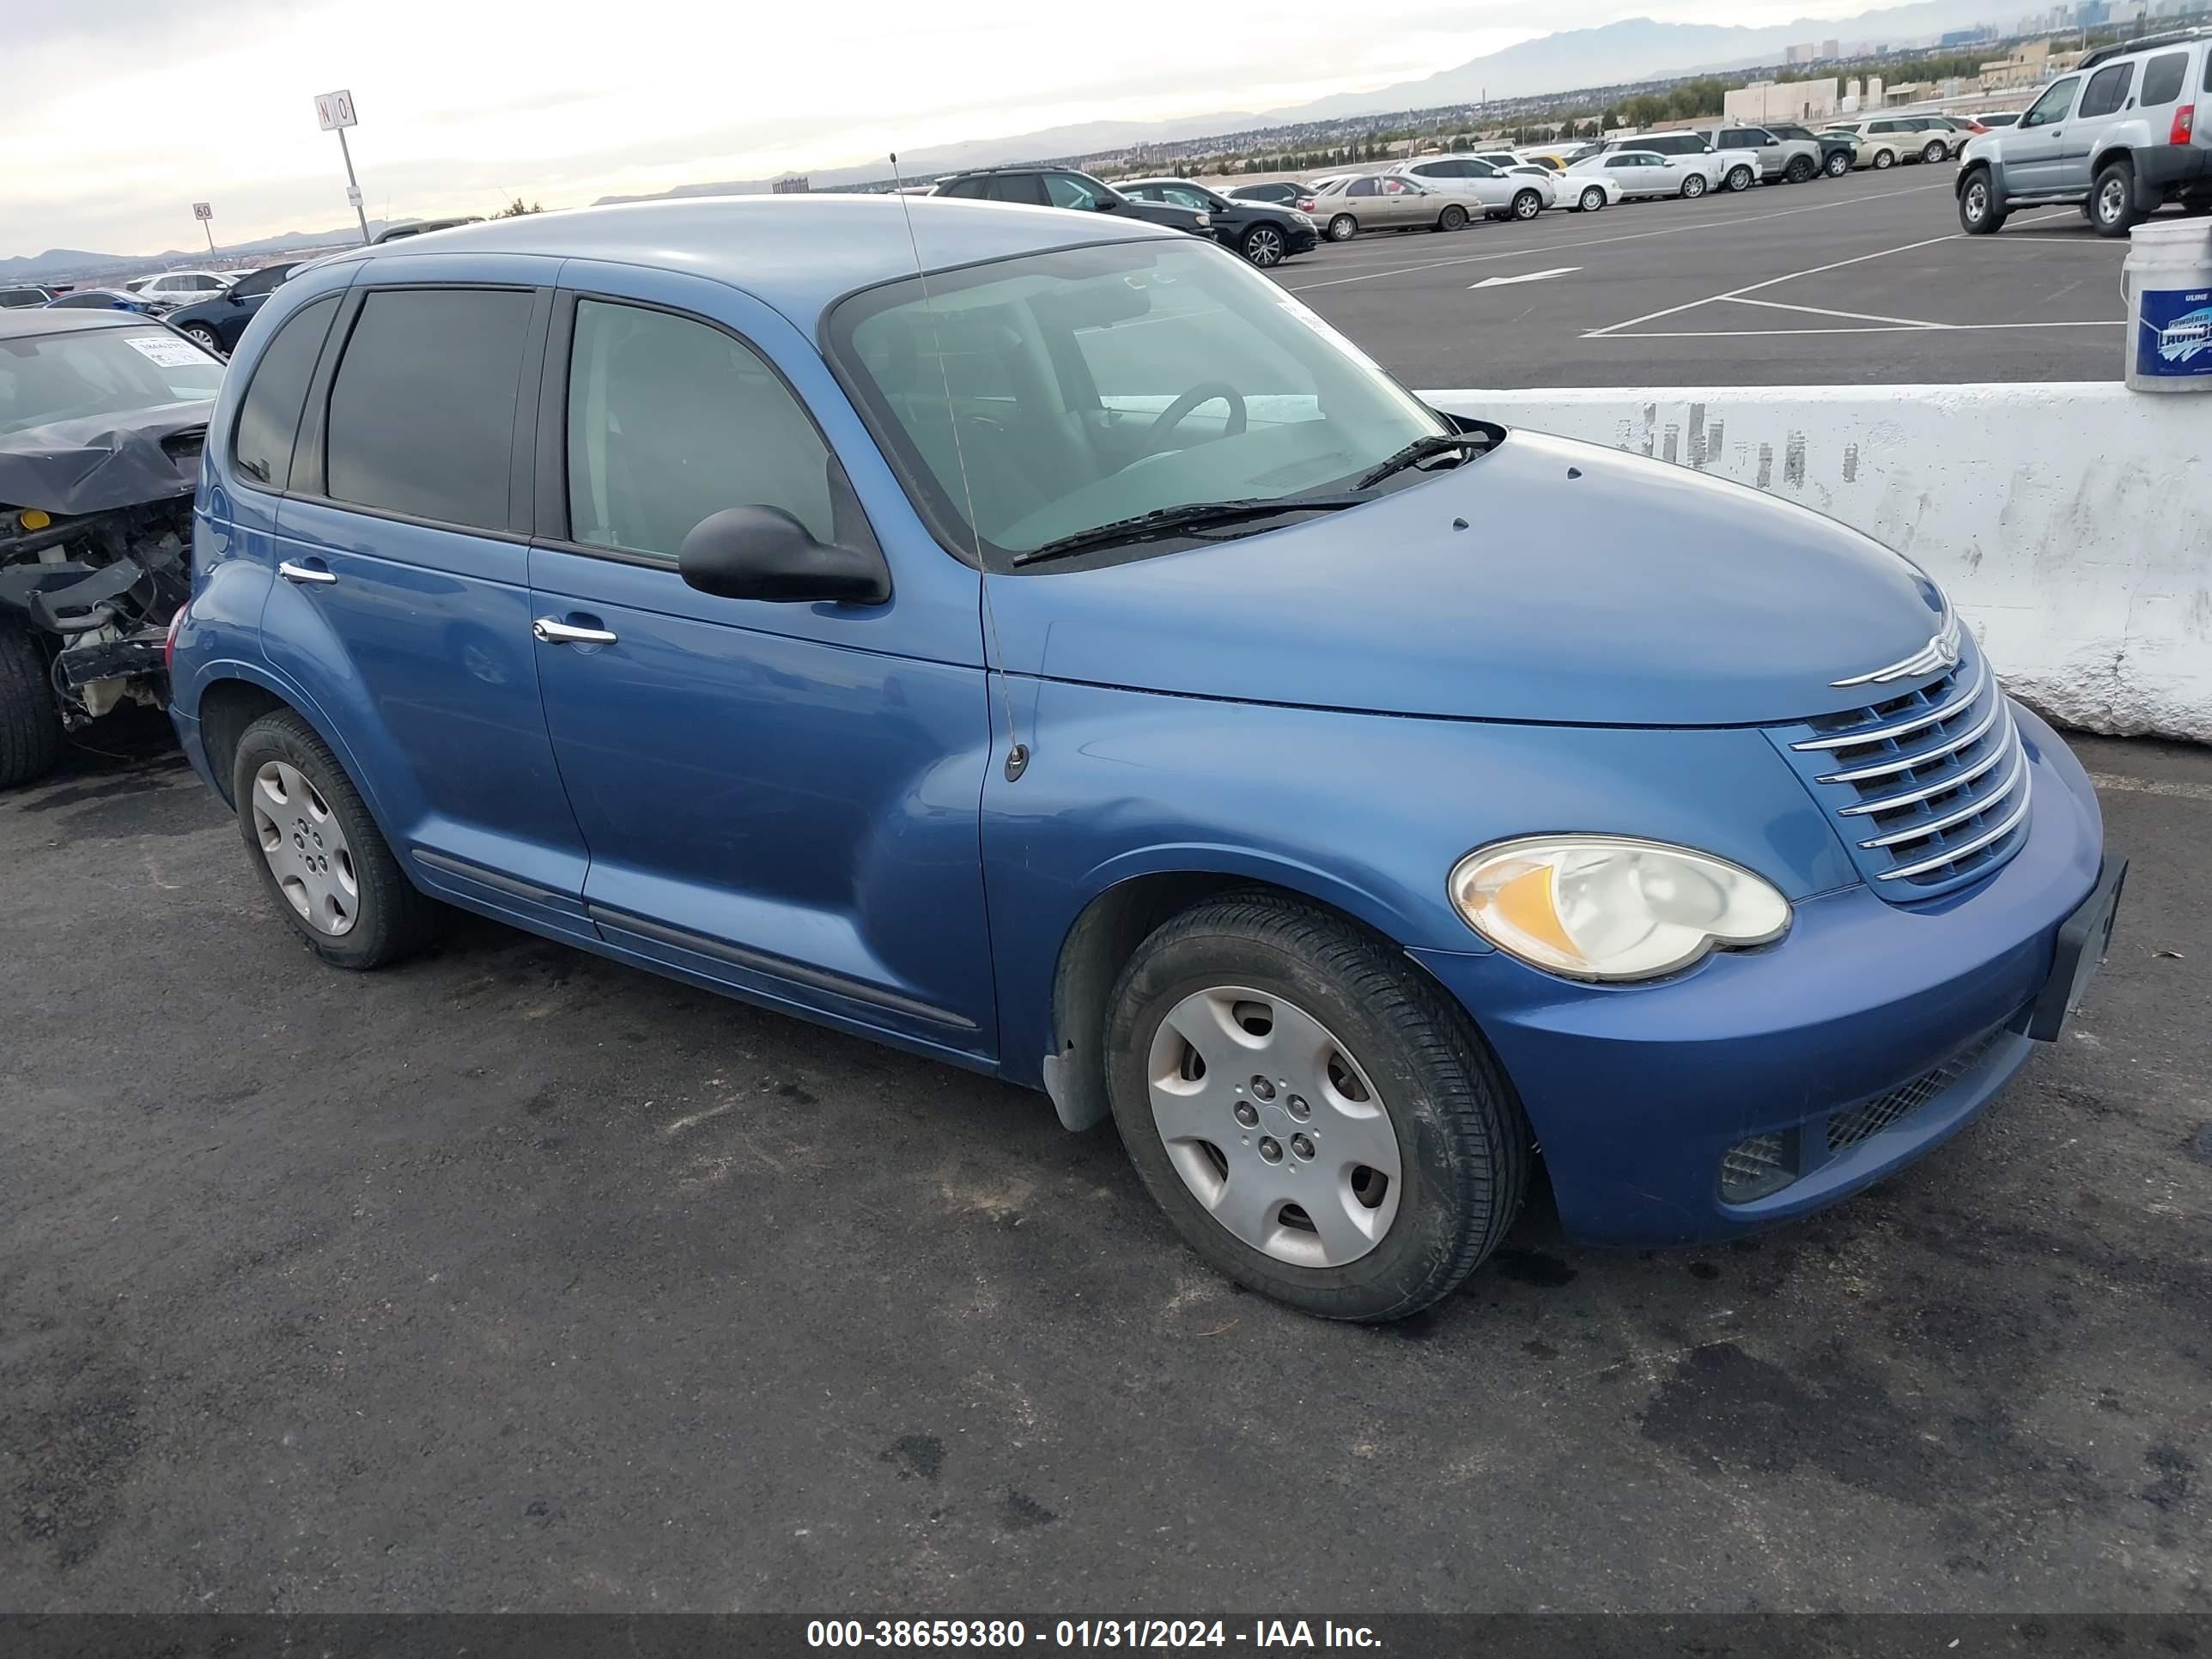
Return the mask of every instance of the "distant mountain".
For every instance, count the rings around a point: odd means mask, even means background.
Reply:
[[[167,250],[159,253],[124,255],[71,249],[50,249],[40,254],[0,258],[0,283],[51,281],[76,282],[117,272],[131,272],[202,264],[211,258],[227,259],[347,244],[359,239],[358,223],[319,233],[294,232],[253,240],[218,246],[211,255],[204,250]],[[413,222],[408,218],[369,221],[371,236],[380,234],[386,224]]]

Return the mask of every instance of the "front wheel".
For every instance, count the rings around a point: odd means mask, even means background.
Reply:
[[[1599,212],[1606,206],[1605,191],[1599,186],[1591,186],[1583,191],[1577,204],[1578,211],[1589,213]]]
[[[1439,232],[1455,232],[1464,228],[1468,221],[1468,216],[1464,206],[1455,204],[1445,206],[1439,215],[1436,228]]]
[[[1962,229],[1969,234],[1988,234],[2001,229],[2008,214],[1995,195],[1988,172],[1978,167],[1967,179],[1959,196],[1959,210]]]
[[[1706,179],[1700,174],[1693,173],[1684,179],[1680,190],[1680,195],[1685,198],[1694,199],[1706,193],[1708,186]]]
[[[1897,159],[1893,152],[1885,149],[1876,151],[1872,160],[1872,167],[1877,170],[1887,170],[1894,165]]]
[[[1186,1241],[1210,1264],[1240,1284],[1323,1317],[1373,1322],[1405,1317],[1449,1293],[1495,1248],[1518,1209],[1528,1179],[1528,1132],[1509,1084],[1462,1013],[1384,941],[1279,895],[1257,892],[1212,900],[1168,922],[1139,945],[1111,994],[1107,1076],[1116,1123],[1138,1174]]]
[[[12,620],[0,617],[0,789],[32,782],[52,769],[58,759],[64,736],[46,656],[27,629]]]
[[[1262,268],[1270,268],[1279,264],[1285,256],[1285,241],[1281,232],[1272,224],[1260,223],[1253,226],[1242,240],[1241,252],[1251,264]]]
[[[1358,229],[1357,219],[1350,213],[1340,213],[1328,220],[1326,234],[1330,240],[1339,242],[1349,241],[1356,235]]]
[[[2106,167],[2098,176],[2091,199],[2093,224],[2100,235],[2110,238],[2125,237],[2142,216],[2136,207],[2132,167],[2126,161],[2116,161]]]
[[[283,918],[313,952],[334,967],[370,969],[404,957],[429,941],[443,920],[444,909],[410,882],[345,772],[313,727],[290,710],[278,710],[255,721],[240,738],[232,769],[232,793],[247,855]]]
[[[1851,168],[1851,156],[1846,152],[1838,150],[1829,155],[1823,165],[1823,170],[1830,178],[1839,178],[1846,175]]]
[[[1753,173],[1748,167],[1740,167],[1729,170],[1725,180],[1728,189],[1733,192],[1739,192],[1749,189],[1755,181]]]

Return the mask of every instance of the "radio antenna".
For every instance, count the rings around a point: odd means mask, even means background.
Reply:
[[[934,347],[957,464],[959,469],[979,583],[981,613],[990,647],[986,674],[998,679],[1010,746],[1005,763],[1005,775],[1009,782],[1018,780],[1025,769],[1030,757],[1028,746],[1018,740],[1014,710],[1006,676],[1006,661],[992,600],[990,573],[984,559],[974,495],[937,317],[897,157],[895,152],[890,155],[895,191],[899,200]]]

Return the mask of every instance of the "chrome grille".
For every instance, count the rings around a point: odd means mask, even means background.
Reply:
[[[1869,706],[1769,732],[1774,742],[1836,818],[1856,865],[1875,890],[1893,902],[1931,898],[1980,878],[2009,859],[2025,840],[2030,810],[2031,772],[2008,702],[1978,649],[1969,643],[1958,665],[1920,687]]]

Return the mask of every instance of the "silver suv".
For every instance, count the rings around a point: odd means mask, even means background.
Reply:
[[[1960,221],[1967,234],[1993,234],[2015,209],[2048,204],[2078,204],[2102,235],[2122,237],[2143,216],[2173,201],[2196,212],[2212,210],[2212,121],[2198,123],[2196,105],[2212,100],[2212,30],[2195,29],[2135,40],[2094,52],[2072,72],[2051,82],[2015,125],[1972,138],[1964,150],[1955,186]]]
[[[1819,176],[1823,170],[1822,146],[1808,134],[1801,138],[1788,137],[1764,126],[1726,126],[1696,131],[1712,149],[1751,149],[1758,155],[1763,180],[1802,183]]]

